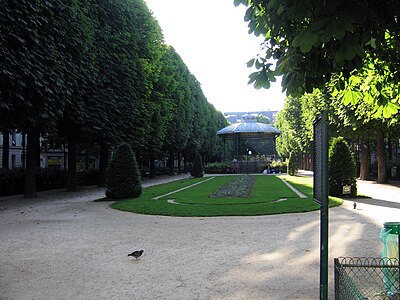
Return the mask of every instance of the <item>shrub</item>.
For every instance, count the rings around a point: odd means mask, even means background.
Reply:
[[[24,191],[25,174],[23,169],[17,169],[11,170],[3,168],[0,168],[0,196],[3,196],[15,194],[22,194]]]
[[[231,162],[218,162],[214,163],[210,163],[205,166],[204,169],[207,174],[224,174],[233,172],[233,168],[234,164]]]
[[[356,164],[352,153],[346,141],[341,137],[337,138],[333,139],[329,151],[329,194],[332,196],[343,196],[343,186],[346,185],[351,186],[351,196],[357,196],[356,175]]]
[[[140,174],[135,157],[130,147],[127,143],[122,143],[117,149],[111,161],[106,174],[106,196],[110,199],[122,199],[139,197],[142,191]]]
[[[274,171],[276,173],[285,172],[287,169],[287,162],[283,162],[279,160],[273,160],[270,165],[270,166]]]
[[[61,188],[65,187],[66,177],[66,171],[61,169],[55,168],[43,168],[45,169],[40,169],[40,173],[37,174],[36,177],[37,190],[39,191],[55,189]]]
[[[290,153],[287,165],[288,174],[292,176],[293,176],[297,173],[298,169],[298,165],[297,156],[295,152],[290,152]]]
[[[192,173],[191,175],[196,178],[203,177],[204,175],[203,164],[201,156],[198,152],[195,157]]]

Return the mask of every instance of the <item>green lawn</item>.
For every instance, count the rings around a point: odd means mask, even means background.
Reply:
[[[217,176],[211,180],[209,177],[202,178],[181,180],[166,184],[144,188],[141,198],[124,200],[113,203],[111,207],[120,210],[144,214],[175,216],[243,216],[277,214],[302,212],[318,210],[319,206],[314,203],[312,199],[312,178],[308,177],[290,176],[281,176],[288,182],[308,197],[305,199],[300,198],[291,190],[276,176],[257,176],[249,197],[235,198],[215,198],[209,197],[235,177],[231,176]],[[158,197],[202,181],[207,181],[205,182],[170,195],[165,196],[155,200],[153,198]],[[335,198],[330,198],[330,206],[336,206],[342,203],[341,199]],[[169,203],[168,200],[173,200],[176,204]],[[288,199],[283,201],[277,201],[280,199]]]

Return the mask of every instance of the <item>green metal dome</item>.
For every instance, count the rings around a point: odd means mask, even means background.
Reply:
[[[242,116],[242,122],[238,123],[232,124],[218,131],[216,135],[234,135],[238,134],[243,135],[280,135],[281,131],[269,124],[260,123],[256,122],[257,115],[246,114]]]

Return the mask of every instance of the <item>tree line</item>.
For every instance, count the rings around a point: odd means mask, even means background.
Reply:
[[[100,158],[100,174],[105,175],[110,150],[122,142],[128,142],[134,151],[140,165],[150,165],[150,176],[155,173],[154,160],[167,155],[172,168],[174,160],[184,158],[186,162],[193,161],[196,152],[200,153],[207,161],[215,158],[219,152],[215,132],[226,124],[225,118],[207,101],[200,84],[190,72],[178,53],[163,41],[162,30],[143,0],[28,1],[1,0],[0,23],[0,39],[2,45],[0,49],[0,131],[6,133],[16,129],[27,135],[26,176],[25,197],[33,197],[36,192],[35,179],[41,139],[45,139],[49,145],[64,143],[68,148],[68,169],[67,190],[72,191],[76,189],[77,180],[76,167],[77,153],[85,150],[96,151]]]
[[[332,135],[341,135],[352,141],[356,141],[361,147],[360,178],[368,179],[368,147],[376,147],[378,167],[378,182],[387,182],[386,161],[386,149],[391,150],[390,144],[399,139],[400,105],[399,63],[400,27],[399,20],[400,8],[393,0],[374,1],[344,0],[334,1],[299,0],[288,1],[234,0],[234,4],[248,6],[244,18],[248,24],[249,32],[265,38],[261,52],[248,62],[249,68],[253,66],[258,70],[249,75],[249,82],[257,88],[267,88],[281,75],[283,91],[288,95],[284,109],[278,116],[278,126],[283,132],[279,147],[281,154],[287,157],[290,151],[309,153],[312,146],[312,123],[321,110],[329,110]]]

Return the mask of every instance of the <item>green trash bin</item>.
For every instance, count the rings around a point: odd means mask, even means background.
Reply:
[[[400,237],[400,222],[385,222],[380,234],[380,237],[383,243],[382,257],[386,265],[393,265],[397,259],[396,265],[399,265],[400,261],[399,251]],[[400,271],[398,267],[397,268],[393,267],[393,268],[383,268],[384,276],[384,282],[387,293],[393,295],[400,295]]]

